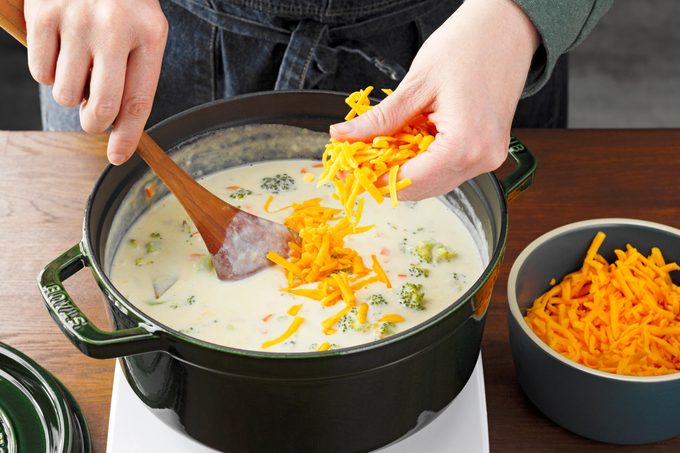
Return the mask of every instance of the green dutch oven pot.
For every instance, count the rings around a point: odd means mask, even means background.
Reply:
[[[125,376],[139,398],[165,423],[211,447],[228,452],[348,452],[369,451],[399,440],[423,427],[443,410],[463,388],[474,368],[479,353],[486,312],[505,247],[508,225],[507,202],[531,184],[536,160],[519,141],[512,139],[509,152],[518,167],[501,182],[491,173],[478,176],[442,198],[445,204],[468,207],[458,213],[471,223],[477,222],[487,268],[471,288],[441,313],[411,329],[379,341],[344,349],[305,353],[276,353],[240,350],[198,340],[155,321],[125,299],[106,276],[117,244],[125,231],[115,224],[130,224],[147,208],[142,201],[141,182],[153,180],[154,176],[137,156],[121,167],[107,166],[96,183],[85,208],[83,240],[48,265],[39,276],[39,285],[49,312],[66,336],[86,355],[97,358],[121,357]],[[327,92],[297,91],[257,93],[203,105],[173,117],[148,130],[155,140],[195,177],[206,171],[199,162],[214,162],[212,171],[247,162],[289,157],[319,157],[322,149],[296,144],[294,152],[275,149],[230,157],[228,140],[221,148],[183,159],[181,145],[214,131],[252,124],[283,124],[322,132],[345,115],[344,94]],[[116,329],[104,332],[91,323],[64,289],[62,281],[89,266],[103,294]],[[248,138],[256,140],[273,134],[265,127],[259,136],[255,126]],[[224,303],[249,303],[245,299]]]

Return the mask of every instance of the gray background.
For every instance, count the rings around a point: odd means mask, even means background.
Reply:
[[[615,4],[586,41],[570,54],[569,127],[680,127],[680,13],[680,2],[673,0],[616,0]],[[41,129],[37,87],[30,77],[26,63],[25,50],[4,33],[0,33],[0,130]]]

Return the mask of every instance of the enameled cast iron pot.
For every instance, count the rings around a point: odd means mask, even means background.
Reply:
[[[230,452],[315,452],[345,452],[368,451],[390,443],[420,429],[450,403],[467,382],[478,358],[486,311],[498,272],[507,236],[507,201],[530,185],[535,167],[534,157],[514,138],[509,151],[518,167],[501,182],[492,173],[479,176],[444,197],[445,203],[468,206],[458,213],[477,226],[483,257],[487,265],[482,275],[466,293],[445,310],[421,325],[379,341],[349,348],[319,352],[287,354],[239,350],[200,341],[154,321],[125,299],[107,277],[116,243],[123,236],[114,219],[117,212],[127,210],[125,217],[140,216],[145,206],[133,208],[138,197],[130,191],[152,176],[145,165],[137,156],[121,167],[107,166],[96,183],[85,208],[83,240],[47,266],[38,281],[49,312],[68,338],[86,355],[98,358],[122,357],[125,376],[140,399],[164,422],[211,447]],[[252,94],[201,106],[168,119],[148,132],[169,151],[190,139],[212,131],[247,124],[285,124],[323,132],[345,115],[344,94],[300,91]],[[86,266],[90,268],[106,299],[115,330],[111,332],[99,330],[83,314],[65,290],[61,282]],[[282,157],[274,149],[242,156],[240,162],[266,160]],[[203,160],[196,156],[182,162],[196,176],[196,162]],[[231,300],[224,303],[249,303],[245,300]]]

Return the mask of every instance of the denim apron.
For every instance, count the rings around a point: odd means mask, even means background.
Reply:
[[[297,89],[322,89],[350,92],[368,85],[393,89],[403,77],[421,44],[462,4],[460,0],[160,0],[170,28],[160,79],[149,124],[153,124],[171,115],[206,102],[254,91]],[[539,93],[520,102],[513,126],[518,127],[566,127],[566,60],[558,65],[552,78]],[[43,127],[48,130],[79,130],[78,109],[64,109],[53,102],[49,88],[41,88]]]

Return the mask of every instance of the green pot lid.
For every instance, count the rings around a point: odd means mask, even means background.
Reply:
[[[86,423],[78,406],[72,396],[58,380],[23,354],[0,342],[0,453],[31,453],[35,452],[64,453],[91,453],[90,438]]]

